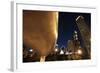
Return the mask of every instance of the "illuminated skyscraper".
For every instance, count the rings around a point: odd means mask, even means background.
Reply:
[[[81,47],[80,42],[78,38],[78,34],[76,30],[75,30],[73,35],[73,39],[74,49],[75,47],[74,51],[76,51],[79,47],[80,45]]]
[[[81,47],[80,41],[78,39],[78,35],[77,31],[74,31],[72,40],[68,40],[68,44],[67,42],[68,46],[67,48],[69,53],[68,55],[68,59],[73,59],[74,60],[78,59],[82,59],[82,53],[83,51]]]
[[[80,32],[83,42],[85,50],[85,54],[87,58],[91,58],[90,51],[91,51],[90,47],[91,48],[90,40],[91,36],[90,37],[91,34],[89,29],[85,21],[83,16],[79,16],[76,18],[76,22]]]

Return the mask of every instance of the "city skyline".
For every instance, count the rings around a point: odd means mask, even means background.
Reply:
[[[59,48],[61,48],[63,46],[67,48],[67,44],[68,40],[72,40],[73,34],[75,30],[78,32],[79,40],[80,41],[82,46],[83,46],[83,43],[81,35],[77,25],[76,24],[76,18],[81,15],[82,16],[84,17],[85,21],[87,24],[89,28],[90,31],[91,29],[91,14],[89,13],[79,13],[65,12],[59,12],[59,16],[58,25],[58,36],[57,43]]]
[[[88,35],[87,30],[91,34],[91,14],[89,13],[85,13],[65,12],[47,11],[39,11],[23,10],[23,38],[24,36],[23,43],[23,62],[33,62],[41,60],[40,61],[40,62],[45,61],[53,61],[70,60],[88,59],[92,58],[91,57],[91,47],[90,49],[91,44],[88,44],[86,43],[87,39],[91,39],[89,38],[91,37],[87,38],[85,35],[86,33],[88,37]],[[55,37],[57,34],[58,36],[55,39]],[[88,29],[86,30],[84,29]],[[89,40],[88,42],[90,42]],[[88,58],[87,56],[88,54]]]

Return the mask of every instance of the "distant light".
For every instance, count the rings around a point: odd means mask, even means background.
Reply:
[[[29,49],[29,52],[33,52],[33,49]]]
[[[78,49],[77,52],[77,54],[81,55],[82,54],[82,50]]]
[[[77,34],[77,31],[75,29],[74,33]]]
[[[59,51],[57,50],[59,49],[55,48],[55,52]]]
[[[69,55],[69,52],[64,53],[67,55]]]
[[[64,54],[68,55],[72,55],[74,53],[72,52],[67,52]]]
[[[61,55],[64,54],[63,50],[61,50],[60,53]]]

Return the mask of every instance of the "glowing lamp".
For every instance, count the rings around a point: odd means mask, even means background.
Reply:
[[[81,55],[82,54],[82,50],[78,49],[77,52],[77,54]]]

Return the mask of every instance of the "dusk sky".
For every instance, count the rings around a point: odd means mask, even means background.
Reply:
[[[81,42],[82,40],[82,38],[81,38],[79,30],[75,21],[76,18],[80,15],[82,15],[84,17],[85,21],[89,28],[90,30],[91,28],[91,14],[89,13],[78,13],[64,12],[59,12],[59,19],[58,26],[59,24],[58,29],[58,38],[57,43],[59,48],[61,48],[63,46],[67,47],[67,41],[72,39],[72,37],[75,29],[78,33],[79,39]]]

